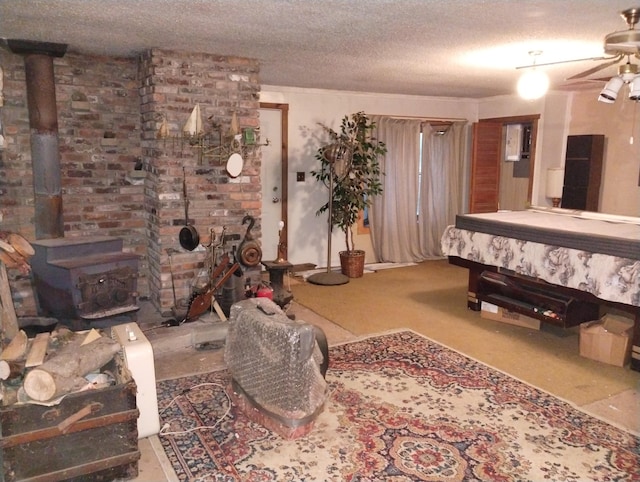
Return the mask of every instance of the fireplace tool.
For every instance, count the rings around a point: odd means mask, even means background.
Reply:
[[[212,306],[216,306],[215,295],[229,278],[233,275],[241,272],[239,263],[235,259],[232,264],[228,253],[225,253],[217,265],[215,263],[217,257],[216,250],[224,245],[226,227],[224,227],[220,237],[220,241],[216,246],[214,243],[214,233],[211,229],[211,240],[209,246],[211,249],[211,272],[208,285],[202,289],[197,289],[192,293],[185,316],[167,323],[171,326],[175,326],[196,320]]]
[[[212,303],[216,303],[215,298],[215,294],[224,284],[239,268],[239,264],[235,262],[231,265],[229,256],[226,252],[222,258],[219,265],[213,270],[212,279],[215,279],[204,292],[196,292],[192,297],[189,303],[186,316],[181,323],[190,322],[195,320],[207,311],[212,305]]]
[[[170,310],[172,318],[164,322],[164,326],[175,326],[179,324],[179,320],[184,318],[186,310],[184,300],[178,301],[175,286],[175,278],[173,264],[173,254],[177,251],[172,248],[167,248],[166,252],[169,258],[170,275],[173,300],[173,305]]]
[[[196,228],[190,224],[188,215],[189,201],[187,190],[186,175],[184,165],[183,168],[183,192],[185,216],[185,225],[181,230],[179,234],[179,241],[181,246],[188,251],[193,251],[199,244],[199,234]]]

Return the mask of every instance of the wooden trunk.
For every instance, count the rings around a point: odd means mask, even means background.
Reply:
[[[137,476],[140,453],[138,447],[137,428],[136,385],[117,355],[116,360],[109,363],[110,371],[118,377],[118,384],[109,387],[70,394],[65,397],[60,404],[50,407],[31,404],[16,404],[0,407],[0,459],[2,466],[0,481],[110,481],[116,479],[129,479]]]

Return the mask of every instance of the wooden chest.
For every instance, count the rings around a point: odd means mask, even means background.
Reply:
[[[128,371],[117,358],[106,366],[112,368],[119,381],[116,385],[67,395],[60,404],[50,407],[28,404],[17,404],[0,407],[0,459],[2,466],[0,481],[60,481],[64,480],[85,481],[110,481],[114,479],[129,479],[137,476],[140,453],[138,447],[137,427],[136,386]]]

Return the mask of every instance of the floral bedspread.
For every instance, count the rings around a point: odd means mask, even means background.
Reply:
[[[542,279],[550,283],[589,292],[601,299],[640,307],[640,260],[635,260],[522,240],[460,229],[452,225],[445,230],[441,240],[441,246],[444,256],[455,256],[488,265],[505,268],[520,274]]]

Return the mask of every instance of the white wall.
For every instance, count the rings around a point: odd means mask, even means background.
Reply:
[[[289,164],[288,207],[289,231],[288,260],[292,263],[313,263],[320,266],[327,266],[327,215],[317,217],[315,212],[328,198],[327,189],[310,176],[309,171],[318,167],[314,157],[317,150],[324,142],[318,122],[338,129],[340,121],[344,116],[361,110],[370,115],[387,115],[438,118],[466,119],[473,123],[478,117],[478,100],[360,93],[314,89],[302,89],[263,85],[260,97],[260,102],[284,103],[289,105]],[[339,265],[338,251],[344,250],[344,235],[340,232],[333,233],[331,265]],[[358,237],[355,248],[367,250],[367,262],[375,262],[368,238]],[[305,182],[296,182],[296,174],[299,170],[306,173]]]

